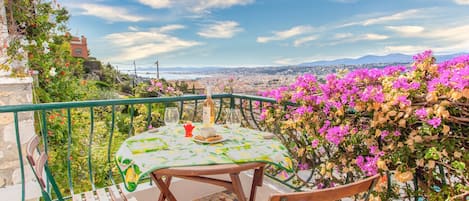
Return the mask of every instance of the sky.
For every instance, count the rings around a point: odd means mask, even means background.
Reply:
[[[355,58],[367,55],[384,55],[392,53],[414,54],[431,48],[437,54],[445,54],[469,51],[469,0],[79,0],[63,0],[59,3],[68,9],[71,15],[69,23],[70,32],[74,35],[87,37],[90,54],[103,62],[129,69],[134,60],[138,66],[154,66],[155,60],[159,61],[161,67],[205,67],[209,66],[242,67],[292,65],[308,62],[344,58]]]

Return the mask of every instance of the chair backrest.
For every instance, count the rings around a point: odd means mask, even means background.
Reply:
[[[298,192],[272,195],[270,199],[272,201],[316,201],[314,200],[323,201],[333,201],[359,194],[360,193],[365,192],[372,188],[381,176],[378,174],[373,176],[353,183],[325,189],[317,190],[309,192]]]
[[[26,151],[26,157],[32,169],[38,183],[40,185],[43,197],[47,201],[52,200],[48,192],[47,188],[47,184],[49,181],[57,197],[57,200],[63,200],[63,198],[54,179],[51,174],[47,165],[48,155],[44,152],[41,153],[38,148],[40,141],[40,136],[35,135],[27,144]],[[36,152],[40,155],[36,160],[34,156]]]

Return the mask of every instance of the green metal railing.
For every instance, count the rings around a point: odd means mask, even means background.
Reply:
[[[181,118],[192,116],[191,120],[195,121],[200,120],[198,109],[202,104],[199,104],[207,97],[200,95],[189,95],[191,96],[144,98],[123,99],[113,100],[103,100],[71,102],[35,104],[0,106],[0,113],[13,113],[18,151],[22,143],[20,138],[18,114],[22,112],[35,112],[38,124],[41,127],[37,129],[42,137],[45,153],[59,149],[61,145],[49,143],[51,139],[48,135],[52,128],[49,128],[50,121],[47,120],[51,112],[59,110],[66,114],[63,127],[66,127],[66,147],[67,151],[65,160],[66,172],[68,187],[66,187],[66,194],[73,195],[76,191],[73,180],[74,174],[74,168],[72,162],[72,151],[75,145],[81,142],[74,142],[74,120],[73,111],[89,111],[89,133],[88,142],[86,143],[88,150],[80,150],[85,152],[86,160],[85,165],[88,170],[86,177],[90,184],[89,190],[95,190],[101,187],[96,184],[97,179],[95,173],[99,170],[93,169],[93,164],[97,162],[93,160],[93,152],[94,140],[99,133],[95,131],[98,123],[104,122],[110,126],[107,132],[106,165],[114,165],[111,160],[113,153],[113,143],[121,137],[126,137],[132,136],[136,131],[136,117],[145,111],[135,108],[143,104],[146,108],[146,116],[144,119],[146,128],[162,119],[155,119],[153,115],[162,111],[169,106],[178,106]],[[222,120],[222,108],[239,108],[244,119],[244,126],[255,128],[261,130],[265,129],[259,124],[259,117],[264,103],[277,104],[274,99],[256,96],[237,94],[216,94],[212,96],[216,103],[218,111],[216,117],[217,121]],[[129,130],[126,136],[122,136],[122,133],[116,131],[116,118],[121,118],[122,108],[125,108],[125,117],[130,118],[128,123],[125,124]],[[289,182],[294,177],[293,175],[285,180],[278,179],[275,175],[281,171],[274,170],[272,175],[267,175],[282,183],[297,190],[301,187],[291,185]],[[25,180],[23,160],[19,160],[21,170],[22,188],[22,200],[25,200]],[[113,185],[119,182],[114,179],[112,168],[110,168],[107,177]],[[95,114],[99,108],[110,109],[110,111],[100,111],[101,114]],[[18,157],[23,159],[22,151],[19,151]],[[48,185],[47,189],[50,195],[50,189]],[[157,112],[152,110],[157,108]]]

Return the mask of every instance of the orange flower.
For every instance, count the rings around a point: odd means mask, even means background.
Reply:
[[[408,171],[404,172],[397,171],[396,170],[395,175],[396,180],[402,183],[404,183],[412,180],[413,179],[413,175],[412,172]]]
[[[442,131],[444,134],[448,134],[450,130],[450,127],[446,125],[443,125],[443,127]]]

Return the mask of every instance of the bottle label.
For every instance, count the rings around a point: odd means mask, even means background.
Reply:
[[[203,107],[203,118],[202,116],[203,124],[204,126],[208,126],[212,123],[210,123],[210,118],[211,114],[210,107],[206,106],[208,107]]]

